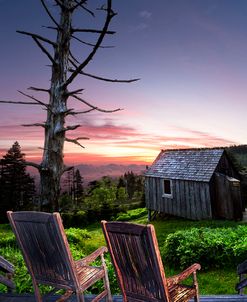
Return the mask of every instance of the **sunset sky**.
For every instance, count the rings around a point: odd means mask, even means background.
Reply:
[[[91,139],[83,142],[85,149],[67,142],[65,147],[66,161],[74,164],[83,163],[150,163],[156,157],[160,149],[190,147],[204,147],[225,146],[247,143],[247,0],[113,0],[113,6],[118,15],[112,20],[111,29],[117,31],[116,35],[108,37],[104,45],[114,45],[114,48],[104,48],[99,51],[87,71],[102,76],[121,79],[140,78],[140,81],[129,84],[111,84],[80,76],[70,89],[84,88],[83,97],[97,106],[105,109],[123,108],[123,110],[114,114],[91,113],[68,120],[68,124],[82,124],[80,128],[69,133],[69,137],[87,136]],[[50,70],[47,59],[34,44],[30,38],[17,34],[16,29],[34,32],[52,38],[54,33],[41,25],[52,25],[42,7],[39,0],[0,0],[0,100],[27,101],[25,97],[19,94],[17,89],[29,93],[27,88],[31,86],[49,88]],[[45,121],[45,112],[38,106],[28,106],[0,104],[0,155],[4,155],[14,142],[18,140],[27,159],[38,161],[42,155],[43,139],[43,132],[40,128],[20,127],[21,124]],[[96,20],[82,14],[77,16],[76,23],[88,27],[97,28]],[[76,55],[82,58],[90,51],[89,47],[73,43]],[[68,107],[80,109],[79,104],[71,100]],[[83,39],[92,42],[92,37],[84,34]],[[45,101],[46,94],[34,94]],[[102,4],[100,0],[94,0],[93,4]]]

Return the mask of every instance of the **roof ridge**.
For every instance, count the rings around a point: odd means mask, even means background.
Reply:
[[[224,150],[229,147],[214,147],[210,148],[208,147],[204,147],[202,148],[188,148],[172,149],[161,149],[161,152],[170,151],[194,151],[209,150]]]

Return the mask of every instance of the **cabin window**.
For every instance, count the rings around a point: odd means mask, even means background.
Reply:
[[[172,181],[169,179],[163,179],[163,197],[167,197],[172,198]]]

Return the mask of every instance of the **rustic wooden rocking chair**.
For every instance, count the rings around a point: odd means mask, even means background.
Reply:
[[[187,301],[194,297],[195,302],[199,300],[198,284],[196,278],[196,270],[200,269],[200,264],[194,264],[179,274],[170,278],[166,278],[159,250],[154,228],[151,224],[146,226],[128,223],[118,222],[110,222],[102,221],[102,227],[117,277],[123,296],[123,302],[159,302],[163,301],[170,302],[178,302]],[[193,275],[193,284],[189,286],[180,283],[190,275]]]
[[[0,255],[0,272],[1,270],[0,279],[0,283],[4,284],[7,288],[7,289],[8,292],[12,292],[15,287],[15,285],[13,281],[12,280],[14,273],[14,266],[8,261],[2,257]]]
[[[98,249],[90,255],[78,261],[74,261],[72,257],[59,213],[25,212],[7,212],[9,220],[17,239],[19,246],[22,251],[27,267],[32,278],[36,301],[41,302],[42,298],[39,289],[38,284],[48,285],[54,288],[49,294],[53,294],[60,289],[65,289],[65,294],[56,301],[64,301],[70,297],[74,292],[78,302],[84,301],[83,292],[101,278],[104,282],[105,290],[92,300],[95,301],[100,301],[103,297],[107,297],[106,301],[112,301],[107,273],[103,255],[107,250],[106,246]],[[102,265],[101,268],[87,265],[92,262],[101,255]]]

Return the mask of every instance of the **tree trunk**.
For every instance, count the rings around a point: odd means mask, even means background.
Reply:
[[[29,101],[10,101],[0,100],[0,103],[4,103],[28,105],[37,105],[41,106],[47,110],[47,118],[45,123],[26,124],[22,126],[37,126],[45,128],[45,136],[42,161],[40,165],[33,162],[26,162],[27,165],[32,166],[38,169],[40,174],[41,195],[40,206],[42,210],[59,211],[60,180],[63,173],[70,168],[64,167],[63,156],[64,141],[66,141],[83,147],[79,141],[87,138],[86,137],[70,138],[66,137],[66,132],[77,128],[81,125],[65,126],[65,120],[68,115],[74,116],[80,114],[88,113],[94,111],[112,113],[121,110],[120,108],[112,110],[106,110],[88,102],[77,95],[84,89],[79,89],[68,92],[67,88],[75,79],[79,75],[81,75],[98,80],[116,83],[131,83],[139,79],[121,80],[107,78],[84,72],[84,68],[91,62],[102,43],[106,35],[110,35],[116,32],[107,29],[112,19],[116,14],[112,8],[112,0],[106,0],[104,5],[95,10],[105,13],[105,19],[103,24],[100,29],[82,28],[72,28],[72,15],[75,10],[81,10],[86,14],[95,16],[93,11],[87,7],[87,1],[81,0],[53,0],[60,12],[60,21],[58,22],[46,3],[51,1],[40,0],[47,14],[55,27],[47,27],[57,31],[57,37],[56,42],[47,38],[34,33],[23,31],[16,31],[24,35],[30,36],[41,50],[48,58],[52,65],[51,84],[50,89],[35,87],[29,87],[30,90],[49,93],[49,103],[44,102],[31,95],[24,93],[20,91],[21,94],[29,98]],[[91,51],[85,55],[84,59],[78,61],[74,56],[70,46],[71,39],[91,47]],[[86,107],[86,110],[74,110],[73,108],[67,109],[67,102],[69,95]],[[75,35],[83,32],[96,35],[96,39],[92,44],[85,42]],[[53,47],[55,53],[51,53],[49,47]]]
[[[68,97],[66,93],[68,89],[64,85],[67,78],[69,59],[70,40],[71,20],[71,11],[68,9],[61,10],[60,27],[57,32],[57,47],[55,47],[54,59],[55,63],[53,63],[52,70],[49,105],[47,112],[47,117],[45,131],[45,136],[43,156],[40,170],[41,184],[41,206],[49,204],[52,206],[51,211],[59,211],[59,206],[58,201],[60,190],[60,179],[63,173],[64,168],[63,157],[63,149],[65,138],[66,129],[65,128],[65,120],[67,108],[67,101]],[[64,2],[66,7],[69,7],[70,0],[65,0]]]

